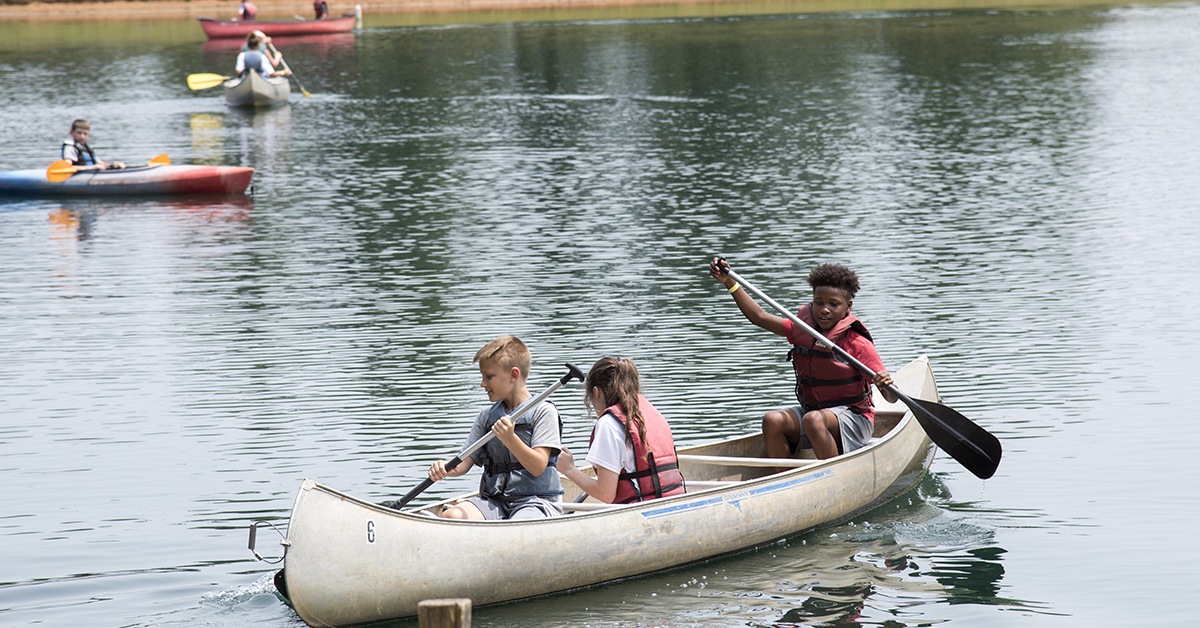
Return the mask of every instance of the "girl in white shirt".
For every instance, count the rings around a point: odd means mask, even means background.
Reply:
[[[586,460],[595,469],[596,477],[588,476],[575,467],[572,453],[564,446],[556,464],[559,471],[589,495],[605,503],[641,501],[683,492],[682,479],[678,472],[670,428],[665,419],[640,393],[640,377],[632,360],[607,357],[596,362],[590,370],[585,381],[586,396],[585,403],[589,410],[595,409],[598,414]],[[638,460],[639,449],[644,460]]]

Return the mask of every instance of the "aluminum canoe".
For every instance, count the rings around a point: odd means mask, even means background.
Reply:
[[[255,169],[247,167],[186,165],[160,165],[135,167],[119,170],[87,171],[79,172],[60,182],[52,182],[47,179],[46,169],[40,169],[0,172],[0,197],[11,196],[84,196],[107,195],[186,194],[242,194],[250,184]]]
[[[411,510],[397,511],[338,492],[311,480],[302,481],[283,544],[285,567],[275,581],[300,617],[310,626],[349,626],[414,616],[422,599],[467,597],[477,606],[552,593],[662,570],[760,546],[811,529],[842,521],[885,503],[915,485],[927,471],[936,449],[904,405],[887,404],[876,394],[876,437],[862,449],[826,461],[811,460],[812,450],[800,450],[792,468],[776,473],[777,460],[766,460],[760,433],[678,450],[688,493],[633,505],[611,506],[589,499],[561,517],[529,521],[477,522],[445,520],[431,516],[468,495]],[[893,375],[897,386],[913,398],[940,401],[928,361],[923,355]],[[564,478],[567,502],[580,491]]]
[[[231,106],[272,106],[286,102],[290,96],[290,80],[285,76],[270,78],[264,78],[259,72],[249,71],[244,78],[234,78],[224,83],[224,91],[227,104]]]
[[[256,29],[269,36],[302,35],[350,32],[355,26],[357,14],[349,13],[339,17],[320,20],[272,20],[254,21],[223,20],[203,17],[198,18],[202,28],[209,39],[226,38],[244,38]]]

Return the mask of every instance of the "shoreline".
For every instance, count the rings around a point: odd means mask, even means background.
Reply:
[[[382,15],[438,15],[457,14],[461,17],[477,14],[529,11],[552,11],[573,12],[602,10],[671,8],[673,13],[700,15],[719,15],[853,11],[965,9],[1039,9],[1090,6],[1105,6],[1111,3],[1092,0],[847,0],[468,0],[397,0],[388,2],[329,2],[332,17],[354,12],[356,3],[362,7],[366,19]],[[204,17],[231,19],[240,3],[236,0],[68,0],[59,2],[36,1],[25,4],[0,4],[0,22],[27,21],[71,21],[177,19]],[[294,14],[308,18],[312,15],[312,4],[299,0],[258,0],[259,19],[291,19]]]
[[[57,20],[67,21],[101,19],[146,19],[204,17],[231,19],[235,16],[239,3],[235,0],[68,0],[59,2],[36,1],[25,4],[0,4],[0,21],[8,19]],[[356,4],[362,7],[364,15],[422,13],[460,13],[497,11],[672,6],[735,4],[724,0],[400,0],[392,2],[328,2],[330,15],[334,17],[354,12]],[[293,14],[311,18],[312,5],[301,0],[258,0],[258,19],[291,19]],[[779,0],[780,6],[796,4],[787,0]]]

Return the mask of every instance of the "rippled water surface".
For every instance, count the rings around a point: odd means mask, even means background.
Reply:
[[[1200,4],[1185,3],[1034,11],[941,11],[372,29],[348,35],[278,42],[311,97],[257,113],[227,109],[219,90],[189,92],[187,73],[230,72],[238,46],[204,43],[192,23],[86,26],[0,24],[0,170],[46,167],[74,118],[89,118],[100,158],[138,163],[165,151],[175,162],[255,166],[253,193],[242,197],[0,201],[0,478],[0,624],[72,626],[300,626],[299,618],[271,593],[271,569],[246,551],[246,525],[259,518],[285,523],[298,485],[306,476],[377,502],[410,489],[433,459],[456,452],[483,397],[471,358],[478,347],[502,332],[524,337],[535,355],[531,389],[545,388],[568,361],[585,365],[608,353],[631,357],[684,445],[755,431],[762,412],[790,399],[784,343],[747,323],[704,265],[717,252],[777,300],[797,307],[809,297],[802,278],[814,264],[835,260],[858,270],[863,287],[853,307],[871,328],[889,369],[928,354],[946,403],[1001,437],[1006,453],[996,478],[982,482],[942,455],[918,489],[860,519],[721,560],[564,595],[474,611],[474,626],[975,626],[1186,625],[1194,622],[1199,429],[1189,380],[1200,337]],[[560,394],[568,444],[584,450],[590,426],[576,391]],[[476,474],[431,488],[431,498],[473,489]]]

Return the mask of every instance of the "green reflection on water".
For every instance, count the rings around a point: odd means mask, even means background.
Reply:
[[[640,20],[676,19],[839,12],[887,12],[925,10],[999,9],[1009,10],[1027,8],[1048,9],[1109,5],[1088,0],[1058,0],[1051,2],[1024,0],[787,0],[778,2],[686,2],[644,6],[589,6],[501,10],[443,11],[406,11],[388,7],[364,11],[363,29],[453,25],[546,22]],[[69,48],[82,45],[121,46],[140,44],[172,44],[204,41],[205,37],[194,16],[164,19],[133,16],[129,19],[73,19],[69,14],[60,19],[32,19],[21,15],[0,16],[0,50]]]

